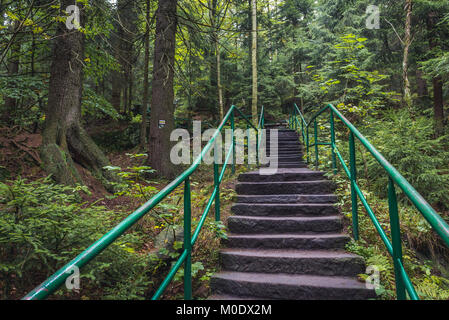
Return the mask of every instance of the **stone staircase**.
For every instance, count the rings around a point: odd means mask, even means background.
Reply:
[[[258,171],[241,174],[236,189],[238,195],[237,202],[232,208],[234,215],[228,218],[229,235],[220,254],[222,271],[214,275],[211,280],[212,295],[209,300],[252,300],[269,299],[302,300],[346,299],[350,300],[376,298],[375,291],[366,289],[364,283],[357,281],[356,275],[365,272],[365,264],[362,258],[344,251],[345,244],[349,241],[349,237],[342,233],[342,219],[334,204],[337,200],[333,193],[335,186],[323,176],[323,172],[309,170],[302,159],[302,149],[297,134],[292,130],[280,129],[278,133],[278,157],[280,170],[274,175],[260,175]]]

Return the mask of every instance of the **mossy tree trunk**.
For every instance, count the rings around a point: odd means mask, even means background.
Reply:
[[[95,177],[102,181],[109,190],[113,189],[109,181],[115,180],[113,174],[102,168],[110,164],[108,159],[86,132],[81,123],[81,108],[84,53],[84,34],[76,30],[69,30],[64,23],[59,23],[55,36],[50,77],[48,103],[44,110],[46,116],[43,134],[43,142],[40,152],[44,168],[49,175],[50,173],[56,182],[70,185],[83,182],[73,163],[78,163],[92,172]],[[72,4],[73,0],[63,0],[61,8],[63,9]],[[83,17],[81,12],[81,26]]]
[[[403,42],[404,49],[403,54],[403,105],[411,111],[412,105],[412,98],[409,78],[408,76],[409,62],[408,64],[409,56],[409,52],[412,40],[411,35],[412,11],[413,4],[411,0],[406,0],[405,3],[406,21],[404,31],[405,29],[405,34]]]
[[[440,76],[437,76],[432,79],[433,89],[434,115],[435,128],[435,132],[436,136],[441,136],[444,131],[444,102],[443,81]],[[438,33],[437,26],[439,20],[439,16],[438,12],[432,11],[428,13],[427,21],[429,48],[432,53],[436,50],[439,45],[439,37]]]
[[[251,0],[251,12],[252,30],[251,35],[252,33],[251,57],[252,73],[252,117],[253,125],[257,127],[258,123],[258,79],[257,56],[257,0]]]
[[[145,33],[144,45],[145,49],[144,68],[143,94],[143,99],[141,109],[142,122],[140,128],[140,146],[143,151],[146,148],[147,138],[147,121],[148,119],[147,115],[148,111],[149,91],[149,71],[150,49],[150,16],[151,0],[147,0],[146,6]]]
[[[173,86],[176,36],[177,22],[177,0],[159,0],[156,16],[156,34],[154,54],[151,109],[149,137],[149,165],[156,170],[156,175],[161,177],[172,178],[176,176],[176,169],[170,159],[171,144],[170,141],[170,135],[174,127],[174,90]]]

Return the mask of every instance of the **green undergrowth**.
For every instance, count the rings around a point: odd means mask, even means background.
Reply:
[[[22,296],[72,259],[124,218],[123,214],[110,211],[103,206],[88,203],[81,200],[79,192],[88,192],[85,187],[71,187],[54,184],[50,178],[29,181],[19,178],[0,185],[0,283],[2,299],[16,299]],[[59,290],[53,298],[88,298],[88,295],[97,296],[101,295],[115,297],[117,292],[116,287],[126,288],[131,297],[142,291],[144,286],[149,285],[149,281],[140,281],[135,287],[131,286],[145,273],[146,257],[134,253],[141,244],[141,240],[137,233],[127,233],[102,253],[82,271],[81,278],[82,288],[79,292],[73,291]]]
[[[393,110],[384,114],[384,118],[378,119],[372,114],[356,120],[356,127],[417,190],[445,220],[449,220],[448,206],[449,184],[449,175],[447,169],[449,165],[448,149],[449,150],[448,136],[434,137],[432,120],[418,114],[411,114],[406,110]],[[449,299],[449,250],[427,222],[411,203],[399,187],[397,189],[404,266],[417,292],[421,299]],[[367,266],[376,265],[380,273],[381,286],[378,292],[380,299],[392,299],[396,298],[393,262],[386,248],[360,200],[358,202],[360,240],[351,242],[346,249],[365,258]],[[387,193],[388,176],[385,171],[356,138],[357,181],[380,224],[390,238],[390,226]],[[350,183],[338,159],[337,160],[339,171],[337,175],[331,174],[332,159],[330,147],[319,146],[319,170],[327,171],[338,187],[339,206],[344,216],[348,233],[352,234],[352,219]],[[349,160],[348,131],[338,119],[336,123],[336,141],[339,151],[349,168]],[[319,121],[319,141],[329,141],[330,133],[328,121],[323,117]],[[314,147],[310,152],[310,161],[315,162]],[[364,280],[369,275],[360,275]]]
[[[145,175],[153,170],[139,164],[145,155],[129,155],[138,164],[123,168],[111,166],[105,169],[116,171],[122,179],[118,184],[120,191],[107,197],[107,201],[118,203],[112,210],[98,204],[106,199],[82,200],[90,194],[88,189],[80,186],[71,187],[54,184],[50,178],[29,181],[19,178],[0,184],[0,299],[15,299],[20,298],[88,247],[163,188],[170,181],[160,180],[148,180]],[[181,185],[107,249],[81,270],[80,289],[71,291],[62,286],[50,299],[147,299],[151,297],[182,251],[183,241],[179,236],[183,229],[183,185]],[[226,238],[226,228],[223,223],[215,222],[213,205],[192,252],[193,296],[197,299],[205,299],[209,294],[209,280],[212,274],[218,270],[219,260],[220,239]],[[202,165],[191,177],[192,219],[192,234],[199,222],[202,213],[213,190],[213,167]],[[235,177],[228,168],[221,185],[222,222],[226,218],[235,195],[232,183],[239,173],[247,169],[238,165]],[[181,267],[161,299],[183,299],[183,269]],[[172,239],[161,240],[162,233],[175,235]]]
[[[447,265],[443,261],[446,257],[440,254],[443,245],[419,212],[410,206],[401,206],[399,212],[403,245],[403,260],[404,266],[417,292],[421,299],[432,299],[444,300],[449,299],[449,285]],[[375,266],[380,273],[380,288],[376,291],[380,299],[394,299],[396,295],[395,290],[395,282],[393,262],[387,250],[364,207],[359,202],[359,241],[352,240],[347,246],[347,250],[364,257],[367,266]],[[337,174],[333,179],[337,184],[338,205],[344,216],[348,233],[352,234],[352,217],[350,184],[347,179]],[[388,201],[380,198],[371,193],[363,192],[385,232],[390,236]],[[362,280],[368,275],[361,275]],[[423,252],[419,253],[418,248]]]

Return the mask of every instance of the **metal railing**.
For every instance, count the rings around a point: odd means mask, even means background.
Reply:
[[[331,146],[332,155],[332,170],[337,174],[337,157],[351,183],[352,222],[353,228],[353,236],[355,240],[359,240],[358,215],[358,198],[361,201],[375,227],[393,260],[397,298],[401,300],[406,299],[406,291],[412,300],[420,300],[403,265],[401,235],[398,211],[398,204],[395,187],[398,186],[449,248],[449,226],[445,221],[427,202],[416,190],[383,156],[357,129],[353,124],[349,121],[332,105],[328,105],[312,116],[308,123],[295,103],[289,119],[289,125],[291,129],[299,130],[306,149],[307,162],[310,163],[310,148],[314,147],[315,159],[315,167],[318,168],[319,160],[319,146]],[[356,138],[384,169],[389,178],[388,187],[388,196],[391,236],[390,240],[363,194],[357,182],[356,151],[355,146]],[[335,115],[349,130],[349,169],[338,148],[335,137]],[[317,118],[326,111],[329,111],[330,135],[330,142],[319,142],[318,137],[318,123]],[[310,144],[309,129],[313,125],[314,142]]]
[[[234,133],[236,112],[247,122],[247,128],[251,127],[256,130],[256,143],[257,161],[259,161],[259,130],[263,129],[264,121],[264,110],[262,106],[258,129],[257,129],[234,104],[229,110],[217,130],[190,167],[153,197],[89,247],[25,296],[23,300],[31,300],[44,299],[57,290],[71,274],[67,272],[75,267],[81,268],[86,265],[97,256],[113,242],[122,235],[179,186],[184,182],[184,247],[180,256],[152,298],[154,300],[160,297],[180,267],[184,263],[184,298],[188,300],[192,299],[191,253],[208,214],[213,204],[215,204],[215,220],[220,221],[220,184],[223,178],[231,156],[233,156],[232,167],[232,173],[235,173],[235,147],[236,143]],[[196,171],[204,157],[214,144],[217,137],[229,121],[232,131],[232,142],[220,172],[218,163],[214,160],[214,188],[192,237],[191,222],[191,201],[190,176]]]

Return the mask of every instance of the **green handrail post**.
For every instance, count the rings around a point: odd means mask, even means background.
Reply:
[[[219,171],[219,166],[217,156],[215,156],[214,163],[214,186],[217,191],[215,197],[215,219],[217,222],[220,221],[220,190]],[[216,153],[215,150],[214,153]]]
[[[296,131],[298,129],[297,126],[297,112],[295,108],[294,111],[294,130]]]
[[[314,125],[314,137],[315,155],[315,168],[318,169],[319,165],[319,158],[318,141],[318,124],[316,119],[315,118]]]
[[[192,300],[192,283],[191,264],[192,266],[191,255],[192,248],[191,239],[191,200],[190,179],[191,178],[187,177],[184,183],[184,245],[184,249],[188,252],[185,260],[184,275],[184,300]]]
[[[309,126],[307,126],[306,129],[306,152],[307,154],[306,161],[308,165],[310,162],[309,144],[310,143],[309,140]]]
[[[232,147],[231,145],[232,151],[232,158],[233,156],[232,163],[232,174],[235,174],[235,164],[236,160],[235,147],[235,136],[234,132],[235,128],[235,114],[236,113],[232,112],[231,118],[231,122],[232,140]]]
[[[335,149],[336,148],[335,133],[334,114],[332,110],[330,112],[330,122],[331,140],[332,160],[332,165],[333,171],[336,176],[337,173],[337,163]]]
[[[256,156],[257,166],[259,166],[259,150],[260,146],[259,139],[259,130],[261,129],[257,129],[256,132]],[[261,132],[260,134],[262,134]]]
[[[309,148],[315,146],[316,151],[318,145],[332,145],[332,163],[333,169],[338,171],[335,154],[351,183],[351,193],[353,236],[355,240],[359,240],[358,211],[358,202],[359,198],[381,239],[394,262],[397,299],[407,299],[407,293],[411,300],[420,300],[409,276],[404,268],[402,258],[402,248],[398,208],[395,187],[399,187],[411,202],[446,244],[449,248],[449,225],[427,202],[416,190],[376,149],[357,129],[354,125],[345,118],[337,108],[330,104],[314,114],[308,123],[295,104],[296,113],[300,115],[305,128],[304,134],[306,139],[307,163],[311,162]],[[389,176],[388,190],[391,234],[391,241],[373,212],[357,183],[355,137],[382,167]],[[349,169],[336,145],[334,116],[338,118],[349,130],[349,139],[350,167]],[[318,142],[317,117],[329,109],[330,110],[331,142]],[[310,144],[309,129],[313,124],[315,128],[315,142]]]
[[[301,136],[303,144],[305,144],[305,140],[304,127],[304,122],[301,121]]]
[[[354,238],[356,241],[359,240],[358,223],[358,210],[356,186],[357,173],[356,166],[355,142],[355,141],[353,132],[350,132],[349,139],[350,164],[351,193],[352,211],[353,233]]]
[[[249,124],[247,124],[246,127],[246,134],[245,138],[248,155],[247,153],[247,160],[245,165],[247,169],[248,167],[249,169],[249,142],[250,144],[249,137]]]
[[[256,156],[257,166],[259,166],[259,154],[260,154],[259,150],[261,141],[258,141],[263,139],[263,132],[265,120],[264,117],[264,106],[262,105],[261,113],[260,114],[260,118],[257,130],[256,131]],[[259,136],[260,134],[260,138],[259,140]]]
[[[393,254],[394,269],[395,275],[396,291],[398,300],[406,300],[406,293],[404,283],[404,279],[402,279],[399,263],[399,261],[402,262],[402,249],[400,229],[400,225],[398,211],[397,200],[394,182],[389,176],[388,189],[388,195],[389,211]]]

